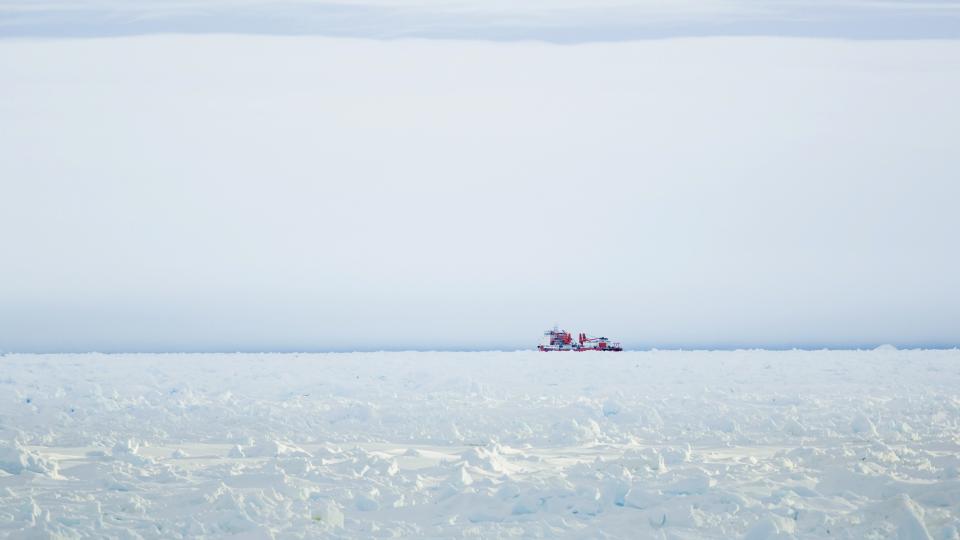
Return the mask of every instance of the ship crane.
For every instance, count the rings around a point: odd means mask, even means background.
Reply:
[[[606,351],[617,352],[622,351],[622,345],[618,342],[614,342],[605,337],[600,337],[590,336],[585,333],[580,333],[578,340],[580,346],[578,350],[584,351],[589,350]]]

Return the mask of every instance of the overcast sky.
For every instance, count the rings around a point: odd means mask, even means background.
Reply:
[[[415,37],[494,40],[543,40],[566,43],[688,36],[751,35],[889,39],[960,38],[960,0],[321,0],[51,0],[0,0],[0,36],[93,36],[153,33],[204,33],[219,32],[389,38]]]
[[[0,39],[0,351],[304,350],[530,348],[550,325],[619,338],[629,347],[952,346],[960,342],[960,256],[958,250],[960,183],[960,42],[952,40],[846,40],[761,37],[607,41],[572,44],[505,40],[374,40],[306,36],[171,35],[81,39]],[[698,16],[724,8],[743,17],[751,3],[680,3]],[[55,12],[59,3],[1,3],[4,10]],[[76,3],[77,9],[125,9],[125,2]],[[953,14],[953,3],[926,3],[924,8]],[[665,9],[666,4],[623,4],[631,9]],[[492,3],[473,6],[485,15],[498,11]],[[901,3],[872,3],[878,9],[900,10]]]

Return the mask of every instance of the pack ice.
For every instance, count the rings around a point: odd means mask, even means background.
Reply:
[[[0,538],[455,538],[841,538],[958,539],[960,516],[960,350],[898,350],[888,347],[871,351],[540,353],[536,352],[162,355],[6,355],[0,359]]]

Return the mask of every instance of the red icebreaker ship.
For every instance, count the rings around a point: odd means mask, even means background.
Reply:
[[[556,326],[551,330],[544,332],[545,340],[538,346],[538,350],[543,352],[556,351],[575,351],[579,352],[588,351],[601,351],[618,352],[623,350],[619,342],[614,342],[605,337],[596,337],[590,336],[585,333],[579,333],[577,340],[575,341],[570,333],[560,329]]]

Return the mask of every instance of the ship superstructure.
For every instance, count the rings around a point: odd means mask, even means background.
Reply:
[[[558,351],[573,351],[578,352],[591,351],[618,352],[623,350],[620,343],[612,341],[606,337],[599,337],[591,336],[583,332],[579,333],[575,341],[571,333],[561,329],[555,325],[553,329],[545,331],[543,340],[538,346],[538,350],[543,352]]]

